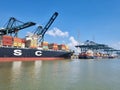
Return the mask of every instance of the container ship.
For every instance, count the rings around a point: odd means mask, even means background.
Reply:
[[[38,26],[34,33],[29,34],[23,38],[18,38],[18,31],[19,31],[25,28],[32,26],[33,26],[37,23],[31,22],[24,23],[18,20],[13,17],[10,18],[5,28],[1,28],[0,31],[0,61],[25,61],[42,60],[56,60],[69,59],[73,53],[74,52],[70,51],[67,45],[63,44],[58,45],[57,43],[49,43],[44,41],[44,36],[46,32],[58,15],[58,14],[59,13],[55,12],[50,19],[47,24],[46,24],[44,28],[42,26]],[[19,25],[17,24],[15,23],[19,23]]]

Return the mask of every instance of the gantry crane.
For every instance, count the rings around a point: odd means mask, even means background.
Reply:
[[[35,25],[37,23],[31,22],[29,22],[25,23],[16,19],[13,17],[11,17],[7,23],[7,26],[4,28],[0,29],[0,35],[11,35],[11,37],[14,33],[14,37],[18,37],[17,36],[18,31],[31,26]],[[19,24],[21,25],[18,25]]]
[[[46,32],[52,24],[58,15],[58,14],[59,13],[55,12],[50,19],[47,24],[46,24],[44,28],[42,26],[38,26],[38,27],[34,33],[34,35],[37,35],[38,37],[38,42],[40,42],[44,40],[44,36]]]

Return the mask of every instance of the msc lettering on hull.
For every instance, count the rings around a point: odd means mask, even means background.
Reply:
[[[13,54],[16,56],[21,56],[22,54],[22,50],[17,49],[13,51]],[[34,55],[38,56],[42,56],[42,51],[35,51]]]

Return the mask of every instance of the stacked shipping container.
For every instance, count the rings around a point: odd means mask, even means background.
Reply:
[[[10,46],[17,47],[23,47],[23,44],[25,47],[25,43],[24,39],[22,39],[15,37],[4,35],[1,37],[0,38],[0,45],[3,46],[8,46],[12,47]]]
[[[15,37],[13,39],[13,46],[16,47],[22,47],[22,42],[23,44],[22,39]]]
[[[25,48],[25,41],[26,43],[25,39],[22,39],[22,46],[20,47]]]
[[[41,41],[41,46],[44,50],[48,50],[48,42],[44,42],[46,41],[42,42]]]
[[[1,37],[0,38],[0,45],[3,46],[10,46],[24,48],[24,47],[31,48],[37,48],[38,44],[37,46],[37,38],[35,37],[30,37],[25,40],[26,39],[22,39],[15,37],[4,35]],[[47,43],[49,42],[44,42],[46,41],[42,42],[41,43],[40,47],[41,47],[45,50],[51,49],[54,50],[60,50],[69,51],[69,50],[68,46],[67,46],[63,44],[59,45],[55,43],[49,44]]]
[[[25,46],[29,48],[29,47],[32,48],[37,48],[38,44],[37,46],[37,37],[35,36],[27,36],[26,39]]]
[[[66,50],[66,46],[63,44],[59,45],[58,44],[58,49],[61,50]]]
[[[30,48],[36,48],[37,46],[37,39],[32,39],[31,42]]]
[[[49,49],[56,50],[58,50],[58,45],[55,43],[50,44],[48,45]]]
[[[12,37],[10,36],[4,35],[2,38],[2,45],[5,46],[12,46],[13,42],[12,41]]]
[[[37,40],[35,39],[31,39],[33,40],[27,40],[25,44],[25,46],[29,48],[29,47],[32,48],[36,48],[37,46]]]
[[[66,51],[69,51],[69,47],[66,45],[65,44]]]

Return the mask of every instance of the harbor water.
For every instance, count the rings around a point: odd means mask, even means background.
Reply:
[[[75,59],[71,60],[62,60],[44,61],[40,61],[22,62],[18,61],[14,62],[0,62],[0,90],[119,90],[120,88],[120,61],[119,59],[115,59],[89,60],[84,60]]]

